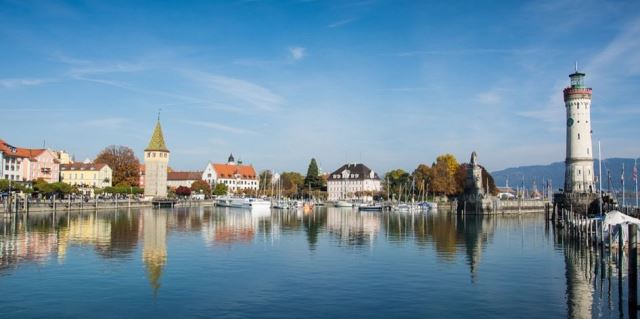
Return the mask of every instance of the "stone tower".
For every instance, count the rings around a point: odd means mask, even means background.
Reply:
[[[565,88],[563,92],[567,118],[566,143],[565,178],[564,193],[595,193],[592,140],[590,116],[592,89],[585,87],[584,82],[585,74],[578,71],[577,64],[575,72],[569,75],[571,83],[570,87]]]
[[[167,197],[167,172],[170,152],[166,147],[159,118],[150,141],[147,147],[144,151],[145,175],[145,184],[144,195],[148,198],[162,198]]]

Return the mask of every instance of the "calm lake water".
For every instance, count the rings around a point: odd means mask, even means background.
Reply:
[[[202,317],[319,318],[486,317],[556,318],[561,317],[624,317],[618,294],[619,284],[615,272],[599,273],[589,254],[571,245],[545,223],[544,215],[461,217],[445,212],[424,214],[362,213],[348,209],[323,208],[309,214],[298,212],[280,212],[254,213],[226,208],[197,208],[49,214],[16,219],[5,218],[0,226],[0,318],[55,317]]]

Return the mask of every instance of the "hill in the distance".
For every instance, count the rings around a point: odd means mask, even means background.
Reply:
[[[554,190],[562,189],[564,182],[564,162],[555,162],[547,165],[536,165],[516,167],[497,171],[491,173],[495,181],[497,186],[505,186],[508,178],[508,185],[514,189],[519,186],[522,187],[523,176],[526,189],[531,189],[535,178],[538,189],[540,190],[544,187],[546,180],[550,179]],[[607,191],[609,184],[606,172],[610,171],[611,181],[611,185],[614,190],[621,190],[621,185],[622,166],[624,162],[624,169],[625,189],[633,192],[635,185],[632,179],[632,172],[634,164],[634,159],[630,158],[609,158],[602,161],[603,176],[602,187]],[[594,167],[596,176],[599,176],[598,160],[594,158]]]

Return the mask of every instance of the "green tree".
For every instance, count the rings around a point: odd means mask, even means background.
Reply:
[[[192,183],[191,188],[192,192],[206,194],[204,195],[208,196],[211,194],[211,189],[210,185],[206,182],[202,180],[197,180]]]
[[[309,164],[306,176],[304,180],[304,185],[305,189],[317,190],[321,189],[323,185],[322,180],[319,175],[319,170],[315,158],[312,158]]]
[[[214,195],[220,196],[227,195],[228,191],[228,186],[222,183],[217,183],[219,184],[216,184],[213,191]]]
[[[433,192],[442,195],[453,195],[459,192],[458,185],[456,182],[456,172],[458,171],[459,165],[455,157],[451,154],[445,154],[437,157],[435,162],[432,166],[432,184],[431,182]]]
[[[409,179],[410,175],[402,169],[396,169],[386,173],[384,177],[384,190],[385,196],[388,191],[390,197],[398,199],[399,194],[401,190],[406,190],[409,186]]]
[[[139,186],[139,161],[136,157],[134,152],[130,147],[111,145],[101,151],[94,161],[96,163],[101,163],[109,165],[113,172],[113,176],[112,180],[114,185],[124,182],[132,186]]]

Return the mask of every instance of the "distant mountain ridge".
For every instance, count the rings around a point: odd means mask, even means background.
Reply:
[[[545,185],[547,180],[551,179],[552,186],[555,191],[564,187],[564,180],[565,166],[564,162],[556,162],[546,165],[533,165],[516,167],[495,171],[491,173],[498,187],[506,186],[508,178],[508,185],[513,188],[521,187],[524,179],[524,185],[527,189],[532,190],[534,178],[540,191]],[[624,164],[625,191],[634,191],[635,184],[632,178],[632,174],[634,163],[634,158],[610,158],[602,161],[603,176],[602,185],[603,189],[607,190],[609,186],[607,175],[607,171],[610,171],[611,181],[611,185],[614,190],[621,190],[622,165]],[[594,167],[596,176],[599,176],[598,160],[594,158]],[[640,167],[640,159],[638,159],[638,164]]]

